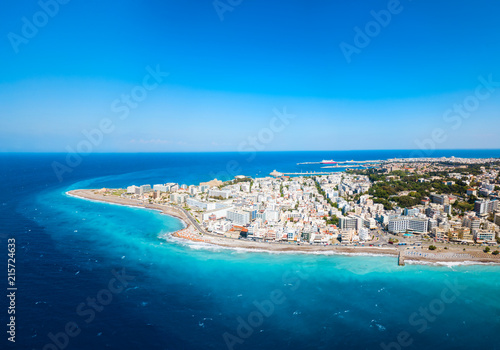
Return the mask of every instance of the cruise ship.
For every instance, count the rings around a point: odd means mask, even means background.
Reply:
[[[319,163],[322,164],[336,164],[338,163],[332,160],[323,160]]]

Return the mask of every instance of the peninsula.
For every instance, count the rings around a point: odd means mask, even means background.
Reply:
[[[253,179],[245,176],[236,176],[234,180],[224,182],[217,180],[190,186],[173,183],[133,186],[123,189],[93,189],[68,191],[69,195],[99,201],[158,210],[183,221],[186,227],[170,235],[183,239],[230,248],[243,248],[251,250],[287,252],[390,255],[399,256],[400,265],[410,261],[490,263],[500,263],[499,246],[500,209],[498,205],[499,159],[422,159],[398,159],[382,162],[369,169],[350,170],[324,175],[289,177],[273,170],[272,176]]]

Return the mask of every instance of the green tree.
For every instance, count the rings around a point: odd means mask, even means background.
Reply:
[[[474,204],[477,199],[477,197],[473,195],[470,195],[469,200],[468,198],[468,203],[474,205]]]
[[[327,225],[337,225],[339,224],[339,220],[337,216],[335,215],[333,215],[333,216],[329,218],[325,217],[323,218],[326,222]]]

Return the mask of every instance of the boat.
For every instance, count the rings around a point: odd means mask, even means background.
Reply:
[[[336,164],[338,163],[332,160],[323,160],[319,163],[322,164]]]

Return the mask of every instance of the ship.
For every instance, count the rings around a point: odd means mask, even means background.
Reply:
[[[338,163],[332,160],[323,160],[319,163],[322,164],[336,164]]]

